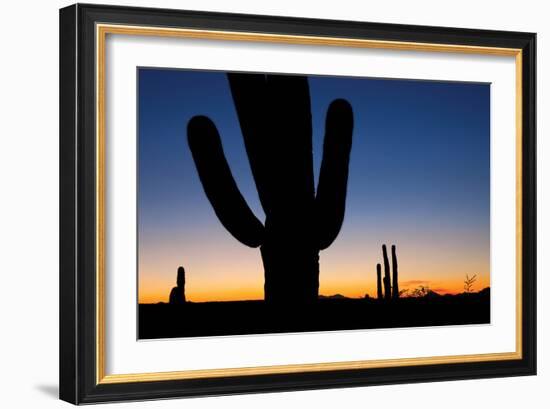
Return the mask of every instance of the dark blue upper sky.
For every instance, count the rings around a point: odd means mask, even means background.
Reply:
[[[490,121],[490,84],[428,81],[313,76],[309,78],[313,124],[314,171],[317,178],[322,152],[325,115],[330,102],[337,98],[346,98],[354,108],[354,129],[345,220],[341,235],[346,232],[348,238],[373,230],[402,237],[402,231],[410,232],[407,237],[422,236],[432,231],[454,232],[468,231],[488,246],[489,233]],[[224,151],[234,176],[244,196],[261,221],[264,217],[253,181],[227,79],[223,72],[140,68],[139,73],[139,194],[138,201],[140,256],[154,247],[156,241],[179,239],[185,248],[186,237],[200,237],[201,233],[216,231],[220,240],[235,240],[219,224],[202,190],[187,144],[186,125],[193,115],[206,115],[215,122],[221,135]]]

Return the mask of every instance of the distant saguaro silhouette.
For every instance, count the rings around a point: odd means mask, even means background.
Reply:
[[[396,246],[392,244],[392,264],[393,274],[391,279],[390,274],[390,267],[386,244],[382,245],[384,265],[384,276],[382,280],[381,276],[381,264],[376,264],[377,272],[377,293],[379,301],[383,299],[388,301],[390,300],[399,298],[398,271],[398,265],[396,253]],[[383,292],[382,289],[382,282],[383,280]]]
[[[393,271],[392,286],[392,298],[397,299],[395,298],[399,298],[398,272],[398,266],[396,252],[396,246],[392,244],[392,267]]]
[[[391,286],[390,271],[389,262],[388,258],[386,245],[384,244],[382,247],[383,252],[384,268],[384,280],[383,278],[384,285],[384,289],[385,299],[388,300],[391,298]]]
[[[192,117],[188,125],[188,142],[204,190],[220,222],[240,242],[251,247],[260,247],[265,274],[264,295],[266,301],[279,303],[306,302],[317,300],[319,285],[319,252],[331,245],[339,233],[344,217],[350,152],[352,143],[353,115],[351,107],[347,101],[338,98],[330,104],[326,117],[323,154],[317,190],[314,185],[312,149],[312,119],[308,77],[298,76],[251,74],[228,74],[229,83],[259,198],[266,216],[263,224],[252,212],[238,188],[223,152],[219,134],[213,122],[205,116]]]
[[[172,288],[169,298],[169,304],[182,304],[186,303],[185,286],[185,270],[181,265],[177,271],[177,286]]]

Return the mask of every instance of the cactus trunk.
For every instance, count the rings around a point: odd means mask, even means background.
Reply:
[[[266,244],[262,245],[260,249],[264,266],[264,301],[274,304],[291,303],[310,303],[317,300],[319,287],[319,251],[310,246],[290,249],[287,243],[271,243],[267,237]]]
[[[319,254],[320,250],[317,242],[314,227],[314,220],[312,216],[307,214],[307,207],[297,211],[301,208],[295,203],[293,217],[286,214],[279,216],[278,211],[266,217],[263,243],[260,248],[264,268],[264,298],[267,302],[280,304],[285,303],[310,303],[317,300],[319,288]],[[287,233],[294,228],[294,234]],[[310,200],[314,200],[312,195]]]
[[[399,298],[398,274],[398,267],[396,253],[396,249],[395,245],[392,245],[392,262],[393,276],[392,280],[393,284],[392,289],[392,298],[396,299]]]

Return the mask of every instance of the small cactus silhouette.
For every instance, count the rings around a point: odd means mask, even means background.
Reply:
[[[382,278],[380,263],[376,265],[377,273],[377,291],[378,299],[380,300],[384,299],[388,301],[392,299],[397,299],[400,295],[398,283],[398,266],[396,252],[396,246],[392,244],[392,264],[393,274],[391,279],[390,274],[390,264],[385,243],[382,247],[384,266],[384,277]]]
[[[264,266],[264,299],[270,302],[308,302],[317,300],[319,284],[319,252],[331,245],[338,235],[344,218],[349,159],[352,141],[353,119],[352,108],[346,100],[338,99],[330,104],[326,117],[323,154],[317,190],[314,185],[312,147],[312,123],[308,77],[297,76],[229,73],[228,79],[258,195],[266,216],[264,223],[260,222],[249,207],[238,188],[225,157],[218,132],[213,122],[205,116],[194,116],[188,124],[188,142],[204,191],[222,225],[240,242],[251,247],[259,246]]]
[[[182,304],[186,303],[185,286],[185,270],[181,265],[177,271],[177,286],[172,288],[169,298],[169,304]]]

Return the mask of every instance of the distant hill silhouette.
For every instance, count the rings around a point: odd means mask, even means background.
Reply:
[[[442,297],[442,295],[434,291],[430,290],[428,290],[426,295],[423,297],[428,298],[435,298]]]
[[[323,295],[319,295],[319,299],[347,299],[349,298],[341,294],[336,294],[327,296]]]

